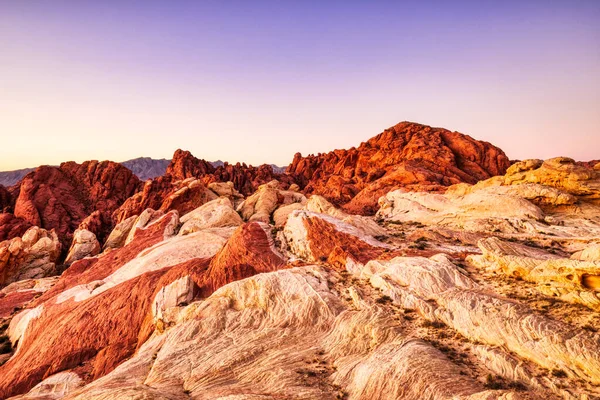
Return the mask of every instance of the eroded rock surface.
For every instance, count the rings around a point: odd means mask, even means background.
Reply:
[[[76,261],[89,256],[94,256],[100,253],[101,247],[99,242],[97,239],[95,234],[86,229],[77,229],[73,236],[73,243],[72,243],[64,263],[65,265],[69,265]]]
[[[522,161],[508,169],[504,154],[492,146],[457,133],[405,123],[354,149],[296,161],[291,175],[273,173],[272,167],[215,166],[178,151],[165,176],[150,180],[112,214],[116,225],[109,235],[101,211],[88,212],[77,228],[61,277],[40,278],[55,270],[61,242],[55,233],[33,227],[21,237],[0,244],[0,260],[12,283],[0,290],[0,398],[47,399],[181,399],[591,399],[600,398],[600,219],[596,169],[564,159]],[[400,186],[381,197],[376,217],[354,215],[348,211],[372,212],[374,195]],[[426,140],[437,144],[435,151],[427,148]]]
[[[468,136],[459,133],[409,122],[401,122],[357,147],[347,150],[336,150],[329,153],[303,157],[298,152],[286,172],[294,176],[308,194],[319,194],[338,205],[344,205],[345,209],[353,213],[364,214],[374,214],[377,210],[377,202],[379,198],[395,188],[403,187],[410,190],[440,190],[447,186],[461,182],[473,183],[497,175],[504,174],[510,163],[505,154],[499,149],[488,143],[477,141]]]
[[[110,217],[113,211],[119,207],[123,201],[135,193],[139,186],[139,180],[126,168],[117,163],[91,161],[80,164],[72,162],[64,163],[59,167],[42,166],[30,173],[21,181],[14,207],[14,215],[26,221],[31,225],[50,230],[54,229],[65,249],[69,247],[72,238],[72,234],[83,220],[94,211],[100,211],[106,229],[110,229],[111,222]]]
[[[17,281],[25,279],[40,278],[51,275],[56,273],[56,264],[61,252],[61,246],[57,234],[53,231],[48,231],[36,227],[32,227],[26,231],[23,236],[6,241],[0,243],[0,286]]]

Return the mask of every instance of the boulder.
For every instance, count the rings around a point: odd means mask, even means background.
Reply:
[[[227,182],[215,182],[209,183],[207,187],[216,194],[221,197],[226,197],[232,201],[235,204],[243,199],[243,195],[236,190],[233,182],[229,181]]]
[[[0,241],[3,241],[15,238],[23,235],[31,226],[31,224],[21,218],[16,217],[10,213],[0,213]]]
[[[138,215],[134,215],[130,217],[117,224],[112,231],[106,241],[104,245],[104,250],[109,249],[113,249],[121,247],[125,245],[127,238],[133,227],[136,223],[138,219]]]
[[[0,287],[10,283],[25,279],[41,278],[57,273],[56,264],[59,258],[61,251],[61,246],[57,234],[53,231],[49,231],[36,227],[32,227],[26,231],[23,236],[6,241],[0,243]]]
[[[274,211],[273,216],[274,225],[279,228],[285,225],[290,214],[294,211],[304,209],[305,206],[300,203],[291,203],[293,204],[281,205]]]
[[[311,196],[306,204],[306,209],[313,212],[327,214],[333,217],[341,220],[360,229],[368,235],[373,236],[385,236],[387,233],[385,229],[381,227],[371,218],[363,216],[347,214],[334,206],[323,197],[318,195]]]
[[[249,197],[238,206],[237,210],[245,221],[253,221],[269,223],[271,219],[271,213],[275,210],[282,199],[279,196],[279,182],[275,181],[272,181],[267,184],[261,185],[256,192]]]
[[[585,261],[600,261],[600,244],[593,244],[584,249],[575,253],[571,257],[571,259]]]
[[[86,229],[77,229],[73,236],[73,242],[71,246],[64,262],[65,265],[70,265],[74,262],[83,258],[99,254],[101,250],[101,246],[95,234]]]
[[[304,204],[308,201],[303,194],[294,191],[282,190],[279,182],[275,180],[260,186],[256,192],[244,200],[237,208],[237,210],[245,221],[257,221],[267,223],[275,222],[273,213],[276,209],[297,203]],[[284,210],[279,213],[280,223],[282,217],[286,211]],[[298,208],[296,205],[292,208]],[[287,210],[292,210],[289,207]]]
[[[229,227],[238,226],[243,224],[243,220],[233,208],[231,201],[227,197],[222,197],[211,201],[186,214],[180,218],[180,222],[183,223],[179,231],[180,236],[206,229],[211,228]]]

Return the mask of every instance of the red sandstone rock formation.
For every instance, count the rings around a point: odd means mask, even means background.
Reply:
[[[31,227],[21,237],[17,237],[0,243],[0,287],[13,282],[25,279],[46,277],[57,273],[56,264],[61,252],[61,245],[55,231],[49,231],[36,227]]]
[[[291,176],[284,174],[278,174],[273,171],[273,166],[266,164],[261,165],[258,167],[248,166],[244,163],[237,163],[234,165],[226,163],[222,166],[218,167],[214,173],[207,179],[207,183],[216,182],[225,182],[230,181],[234,183],[234,187],[241,193],[246,196],[253,194],[260,185],[267,183],[275,179],[279,181],[283,187],[287,187],[294,182]]]
[[[212,174],[216,169],[209,163],[207,161],[198,159],[192,155],[189,151],[178,149],[174,154],[172,159],[166,170],[166,175],[170,176],[175,180],[181,180],[192,177],[197,178],[208,174]]]
[[[249,166],[244,163],[239,163],[233,164],[225,163],[221,166],[215,168],[209,163],[204,160],[198,159],[188,151],[177,150],[174,155],[165,175],[170,177],[174,180],[181,180],[189,178],[201,178],[206,184],[214,182],[225,182],[230,181],[234,183],[234,188],[247,197],[251,194],[261,185],[275,179],[279,180],[283,183],[288,185],[292,183],[292,180],[284,175],[275,173],[271,165],[264,164],[258,167]]]
[[[64,248],[68,248],[73,232],[83,220],[95,211],[99,211],[101,220],[106,227],[105,231],[110,228],[110,215],[126,199],[136,192],[140,184],[139,180],[126,168],[117,163],[89,161],[82,164],[72,162],[64,163],[59,167],[42,166],[26,176],[22,181],[19,188],[14,208],[15,216],[21,218],[30,224],[48,229],[55,229],[60,238]]]
[[[16,237],[22,236],[31,226],[31,224],[24,220],[20,218],[16,217],[10,213],[0,213],[0,242],[12,239]]]
[[[107,234],[106,229],[107,228],[104,223],[102,211],[96,210],[88,216],[82,221],[78,227],[78,229],[87,230],[93,233],[97,236],[98,240],[103,241]]]
[[[138,215],[147,208],[164,211],[176,210],[182,215],[200,206],[206,202],[214,198],[212,193],[206,188],[210,183],[231,181],[237,191],[247,196],[255,192],[258,187],[275,179],[280,181],[282,187],[288,187],[294,180],[288,175],[274,173],[272,166],[266,164],[256,167],[238,163],[234,165],[226,163],[216,168],[204,160],[198,159],[192,155],[189,151],[177,150],[174,155],[165,175],[146,182],[142,190],[127,200],[113,215],[113,222],[118,223],[134,215]]]
[[[378,198],[393,189],[404,187],[410,190],[442,190],[447,186],[462,182],[474,183],[480,180],[504,173],[510,164],[509,160],[501,150],[488,143],[475,140],[468,136],[459,133],[409,122],[402,122],[354,148],[347,150],[336,150],[329,153],[303,157],[298,152],[287,170],[304,189],[307,194],[315,193],[320,194],[336,204],[341,205],[350,212],[371,214],[375,212]]]
[[[581,161],[576,163],[579,165],[580,165],[584,166],[588,168],[600,170],[600,160],[591,160],[589,161]]]
[[[173,210],[177,210],[181,216],[192,210],[217,197],[218,196],[211,191],[199,180],[193,178],[189,178],[182,181],[173,181],[170,176],[163,176],[146,182],[142,190],[125,201],[113,214],[113,219],[115,223],[119,223],[132,216],[141,214],[144,210],[149,208],[166,212]]]

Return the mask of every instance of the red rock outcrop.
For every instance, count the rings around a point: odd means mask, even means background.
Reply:
[[[183,180],[187,178],[195,178],[214,173],[215,169],[210,163],[204,160],[198,159],[189,152],[179,149],[176,150],[170,163],[168,166],[165,174],[173,178],[173,180]]]
[[[16,282],[9,285],[0,290],[0,321],[5,318],[10,316],[25,306],[31,301],[39,296],[51,288],[58,278],[59,277],[47,277],[49,278],[35,279],[29,279]]]
[[[348,212],[370,214],[375,212],[378,198],[396,188],[404,187],[410,190],[441,190],[453,184],[463,182],[474,183],[480,180],[504,173],[510,165],[508,158],[500,149],[486,142],[478,141],[468,136],[459,133],[409,122],[402,122],[354,148],[347,150],[336,150],[329,153],[303,157],[298,152],[287,170],[304,189],[307,194],[315,193],[322,195],[337,205],[343,205]]]
[[[283,232],[283,236],[289,249],[293,253],[310,262],[329,262],[333,267],[341,269],[349,268],[347,263],[358,263],[363,264],[372,259],[392,257],[395,253],[390,251],[390,247],[366,234],[364,230],[330,216],[323,214],[300,210],[294,212],[289,216]]]
[[[217,194],[206,188],[211,184],[221,182],[232,182],[235,190],[246,196],[255,192],[259,186],[278,178],[282,187],[287,187],[294,182],[290,175],[274,173],[272,166],[266,164],[256,167],[238,163],[234,165],[226,163],[216,168],[204,160],[198,159],[192,155],[189,151],[177,150],[174,155],[165,175],[146,182],[141,191],[125,201],[119,209],[114,212],[113,217],[114,223],[119,223],[134,215],[138,215],[147,208],[164,211],[176,210],[182,215],[217,197]]]
[[[588,168],[600,170],[600,160],[591,160],[589,161],[580,161],[576,163],[579,165],[580,165],[584,166]]]
[[[81,164],[72,162],[64,163],[59,167],[42,166],[26,176],[22,181],[19,189],[14,208],[15,216],[21,218],[30,224],[47,229],[55,229],[60,238],[64,248],[68,248],[74,231],[84,219],[94,212],[99,211],[104,225],[109,229],[111,224],[110,215],[120,204],[137,191],[140,184],[139,180],[126,168],[117,163],[109,162],[88,161]]]
[[[229,181],[233,182],[236,189],[245,196],[249,196],[257,190],[259,186],[269,182],[275,179],[279,181],[283,187],[287,187],[294,182],[290,175],[275,173],[271,165],[265,164],[256,167],[248,166],[244,163],[236,163],[235,165],[224,163],[224,165],[217,168],[213,174],[206,179],[207,183],[216,182],[225,182]]]
[[[204,160],[198,159],[188,151],[177,150],[174,155],[165,175],[170,177],[174,180],[181,180],[189,178],[201,178],[206,185],[213,182],[233,182],[235,189],[246,196],[252,194],[261,185],[275,179],[279,180],[288,187],[293,182],[291,178],[282,174],[274,173],[272,165],[264,164],[257,167],[243,163],[230,164],[226,162],[222,165],[215,168],[209,163]]]
[[[31,224],[24,220],[20,218],[16,217],[10,213],[0,213],[0,242],[3,241],[12,239],[16,237],[22,236],[31,226]]]
[[[211,191],[198,179],[190,178],[180,181],[173,181],[170,176],[164,176],[151,180],[147,180],[141,192],[137,193],[125,201],[113,214],[113,221],[117,224],[135,215],[139,215],[145,210],[149,208],[165,212],[173,210],[177,211],[182,215],[218,197],[216,194]]]
[[[225,284],[260,273],[269,272],[284,268],[286,264],[285,259],[275,249],[273,240],[270,235],[270,225],[252,222],[238,228],[220,252],[214,256],[209,265],[208,270],[199,286],[202,297],[206,297]]]
[[[13,282],[24,279],[37,278],[41,278],[52,275],[57,273],[56,265],[61,252],[61,245],[55,232],[46,230],[36,227],[32,227],[24,233],[22,237],[16,237],[10,240],[0,242],[0,287]]]
[[[98,210],[96,210],[88,216],[82,221],[78,227],[78,229],[87,230],[95,234],[99,240],[103,241],[107,234],[102,212]]]

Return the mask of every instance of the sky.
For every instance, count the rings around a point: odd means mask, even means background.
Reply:
[[[395,124],[407,120],[458,131],[501,147],[511,159],[567,156],[580,160],[600,159],[600,1],[350,1],[183,1],[0,0],[0,171],[75,160],[79,162],[90,159],[122,161],[137,157],[170,158],[177,148],[189,150],[200,159],[288,165],[297,151],[304,155],[355,146]]]

